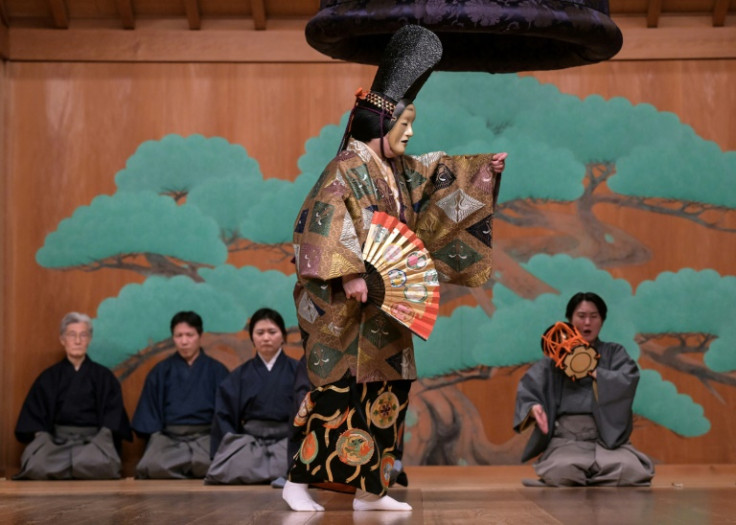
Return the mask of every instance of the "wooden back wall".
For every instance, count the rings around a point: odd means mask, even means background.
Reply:
[[[306,140],[317,135],[323,126],[336,123],[350,104],[356,87],[370,85],[375,68],[341,63],[237,63],[32,61],[10,60],[2,62],[0,82],[0,174],[1,282],[2,371],[0,377],[3,410],[0,416],[0,474],[12,475],[18,467],[22,447],[13,438],[13,428],[23,400],[37,374],[64,356],[58,340],[58,322],[67,311],[84,311],[95,317],[97,305],[106,297],[115,296],[123,285],[140,278],[122,271],[51,271],[36,264],[35,254],[60,221],[98,195],[115,193],[114,176],[143,141],[159,139],[168,134],[219,136],[244,147],[259,162],[263,176],[291,179],[298,175],[297,160],[303,153]],[[621,95],[634,103],[647,102],[660,110],[674,112],[703,138],[717,142],[723,150],[736,150],[736,89],[736,58],[700,60],[620,60],[582,68],[534,74],[540,81],[556,84],[562,92],[582,97],[595,93],[607,98]],[[635,435],[635,444],[670,463],[736,462],[734,417],[736,389],[717,386],[721,401],[695,384],[696,400],[710,412],[713,431],[701,439],[684,439],[650,426]],[[517,372],[505,376],[465,383],[462,390],[481,411],[487,439],[501,444],[509,439]],[[706,251],[701,267],[715,267],[723,274],[736,274],[732,245],[729,251]],[[126,408],[132,416],[148,365],[123,382]],[[633,269],[626,277],[634,284],[657,274],[652,267]],[[131,472],[142,445],[138,442],[125,448],[127,475]],[[673,258],[693,247],[682,242],[671,248]],[[668,231],[667,236],[691,235],[685,224],[682,232]],[[645,224],[646,235],[657,235]],[[269,260],[257,262],[267,268]]]

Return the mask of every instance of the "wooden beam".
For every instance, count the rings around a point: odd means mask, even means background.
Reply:
[[[647,15],[647,27],[651,28],[655,28],[658,26],[662,8],[662,0],[649,0],[648,4]]]
[[[139,20],[136,31],[122,31],[118,29],[101,29],[75,21],[72,29],[61,31],[46,29],[13,27],[9,29],[9,59],[29,61],[152,62],[233,62],[238,63],[261,62],[311,62],[338,63],[317,52],[307,44],[303,32],[308,19],[270,20],[268,31],[258,31],[244,25],[243,20],[212,20],[207,22],[207,30],[192,31],[184,27],[180,18],[164,20]],[[713,29],[710,14],[697,17],[663,17],[657,30],[647,28],[641,16],[619,17],[614,19],[624,34],[624,47],[612,60],[736,59],[736,26],[732,25]]]
[[[122,28],[131,30],[135,28],[135,17],[132,4],[132,0],[116,0],[117,7],[121,20]]]
[[[7,13],[7,11],[5,5],[5,0],[0,0],[0,25],[7,27],[9,27],[9,19]]]
[[[251,12],[254,24],[254,28],[257,30],[266,30],[266,23],[267,19],[264,0],[251,0]]]
[[[4,24],[0,24],[0,60],[6,60],[10,57],[9,48],[9,32],[8,27]]]
[[[729,0],[716,0],[714,5],[713,12],[713,27],[721,27],[725,25],[725,21],[727,14],[729,6]]]
[[[190,31],[191,30],[197,30],[201,29],[201,17],[199,5],[197,0],[184,0],[185,8],[187,16]]]
[[[55,28],[60,29],[69,29],[69,16],[66,4],[64,0],[48,0],[48,4],[51,11],[54,25]]]

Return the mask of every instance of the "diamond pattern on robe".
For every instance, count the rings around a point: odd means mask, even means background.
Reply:
[[[300,212],[299,218],[295,226],[295,233],[303,233],[305,228],[308,216],[309,209],[305,209]]]
[[[353,273],[355,269],[355,265],[349,261],[346,257],[338,253],[333,253],[330,259],[329,277],[334,278],[339,276],[348,274]]]
[[[435,152],[431,152],[420,155],[415,157],[417,161],[426,167],[428,167],[432,164],[436,163],[446,154],[440,150]]]
[[[355,228],[350,215],[346,213],[344,219],[340,240],[341,244],[347,248],[357,256],[362,257],[362,252]]]
[[[311,324],[324,312],[317,308],[317,307],[306,292],[303,293],[299,301],[298,308],[298,312],[301,317]]]
[[[370,205],[362,210],[363,228],[364,230],[368,230],[370,227],[372,219],[374,212],[378,210],[378,206],[374,205]]]
[[[446,214],[449,218],[455,222],[460,222],[468,216],[484,206],[484,204],[470,196],[462,190],[458,189],[446,197],[436,203]]]
[[[434,259],[442,261],[456,271],[461,272],[476,262],[483,258],[480,254],[458,239],[455,239],[440,249],[434,252]]]
[[[359,339],[357,336],[348,346],[345,352],[346,355],[358,356],[358,345]]]
[[[410,190],[413,190],[418,187],[425,183],[427,179],[421,173],[414,171],[405,172],[406,181]]]
[[[306,280],[305,285],[306,290],[310,292],[311,295],[316,297],[326,303],[331,303],[331,287],[329,283],[325,281],[317,279],[312,280]]]
[[[388,317],[379,312],[371,318],[366,320],[361,327],[362,335],[377,348],[380,349],[401,337],[401,333],[397,327],[389,321]]]
[[[489,165],[484,164],[476,174],[472,177],[471,182],[472,185],[485,193],[491,193],[494,189],[494,179],[495,177]]]
[[[366,165],[360,165],[347,171],[347,183],[350,187],[356,199],[361,199],[363,196],[368,195],[372,197],[375,196],[375,191],[373,182],[371,179]]]
[[[485,245],[492,248],[492,221],[493,215],[491,214],[480,221],[467,228],[465,230],[475,237]]]
[[[449,187],[456,181],[456,177],[448,167],[444,164],[440,164],[435,172],[432,177],[432,182],[437,190],[444,189]]]
[[[312,210],[309,225],[309,231],[327,237],[329,234],[332,219],[335,209],[333,205],[320,201],[316,201]]]
[[[308,277],[317,277],[320,269],[320,264],[322,255],[320,247],[309,244],[302,244],[296,255],[298,264],[297,267],[300,275]]]
[[[343,354],[338,350],[325,345],[321,343],[316,343],[310,350],[307,360],[307,365],[310,371],[322,378],[326,378],[341,359]]]
[[[385,360],[396,372],[400,374],[402,373],[404,357],[403,356],[404,352],[402,350],[386,359]]]

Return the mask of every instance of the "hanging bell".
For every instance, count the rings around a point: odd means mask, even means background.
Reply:
[[[308,22],[305,32],[308,43],[318,51],[333,58],[358,63],[378,65],[383,50],[392,34],[404,25],[413,24],[423,26],[436,34],[442,43],[443,57],[434,70],[457,71],[482,71],[496,73],[559,69],[596,63],[611,58],[621,49],[623,38],[620,30],[609,16],[608,0],[321,0],[319,12]]]

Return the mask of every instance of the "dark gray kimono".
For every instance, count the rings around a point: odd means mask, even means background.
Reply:
[[[597,341],[593,344],[601,356],[597,368],[597,380],[588,377],[574,383],[546,357],[534,364],[522,378],[518,386],[513,428],[519,433],[536,422],[530,412],[533,405],[540,403],[548,417],[549,433],[545,435],[536,425],[522,455],[522,462],[544,453],[542,460],[547,460],[556,448],[562,449],[569,459],[579,452],[591,454],[591,464],[602,462],[601,458],[595,457],[595,447],[599,447],[599,455],[622,448],[632,452],[632,464],[640,463],[644,472],[635,474],[636,481],[629,483],[625,480],[610,484],[640,484],[649,480],[653,474],[651,460],[631,446],[629,441],[633,427],[632,406],[639,377],[639,372],[636,364],[620,344]],[[584,474],[589,478],[585,484],[590,484],[590,478],[597,476],[596,467]],[[622,458],[608,454],[607,458],[617,462]],[[568,425],[561,425],[561,420],[566,420]]]

